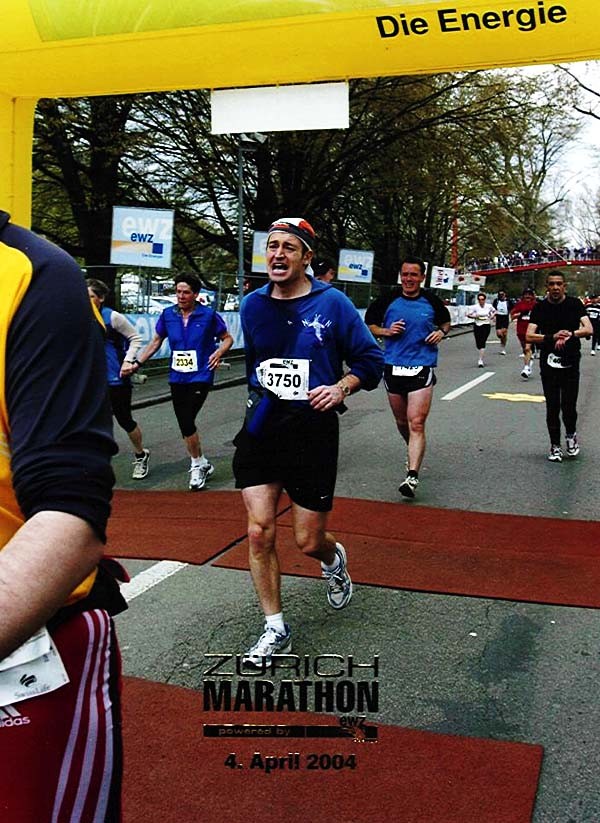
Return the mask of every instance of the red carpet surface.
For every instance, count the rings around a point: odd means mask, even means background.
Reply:
[[[113,500],[113,511],[109,521],[107,552],[116,557],[143,559],[165,559],[197,564],[205,563],[229,546],[244,538],[247,532],[246,514],[240,492],[217,492],[203,491],[196,493],[185,491],[129,491],[117,490]],[[283,511],[288,502],[284,497],[279,510]]]
[[[528,823],[531,819],[542,756],[542,747],[527,744],[458,737],[380,725],[378,742],[358,743],[351,739],[216,739],[203,737],[203,723],[338,724],[335,717],[293,713],[204,713],[200,692],[126,677],[123,704],[125,738],[124,823],[282,823],[387,823],[400,820],[404,823]],[[353,754],[356,766],[337,768],[307,769],[311,754],[341,755],[346,764]],[[267,774],[263,768],[249,768],[255,754],[284,758],[282,766]],[[298,752],[299,769],[289,770],[288,753]],[[229,768],[224,761],[235,752],[237,768]]]
[[[353,582],[401,589],[573,606],[600,608],[600,572],[599,553],[594,535],[598,525],[594,522],[460,511],[345,498],[338,498],[330,520],[330,528],[347,548]],[[293,543],[290,514],[286,512],[279,518],[278,537],[279,555],[283,574],[320,577],[319,564],[302,556]],[[228,568],[247,569],[248,545],[244,540],[228,552],[214,564]]]

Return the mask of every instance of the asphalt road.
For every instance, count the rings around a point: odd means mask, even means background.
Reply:
[[[373,720],[446,733],[543,744],[544,759],[534,818],[535,823],[600,822],[600,698],[600,611],[418,593],[356,585],[351,607],[337,614],[326,606],[322,581],[287,577],[283,586],[286,617],[293,627],[295,650],[304,655],[331,652],[366,660],[381,655],[381,713]],[[506,358],[499,355],[498,343],[489,344],[485,369],[477,369],[477,356],[471,333],[449,338],[442,344],[434,402],[427,428],[428,446],[416,502],[406,503],[396,492],[404,470],[405,450],[396,432],[383,388],[350,398],[350,411],[343,416],[337,495],[398,502],[401,507],[424,506],[598,521],[600,482],[596,468],[600,459],[596,421],[600,412],[600,357],[589,357],[589,344],[584,342],[578,428],[582,450],[579,459],[557,465],[546,461],[548,446],[538,367],[528,382],[521,381],[518,345],[513,335]],[[131,602],[129,611],[117,619],[126,674],[197,688],[201,681],[206,651],[242,652],[260,631],[261,619],[248,573],[209,567],[185,567]],[[116,432],[122,451],[114,461],[119,488],[186,489],[188,463],[168,402],[136,412],[152,454],[151,474],[138,484],[130,479],[130,457],[125,436]],[[239,386],[212,392],[199,419],[205,450],[217,469],[208,484],[211,489],[234,489],[231,469],[232,441],[244,413],[245,389]],[[543,537],[533,520],[524,533],[515,534],[515,541],[539,542]],[[490,377],[454,399],[444,400],[445,395],[490,372]],[[190,540],[201,536],[201,523],[190,523]],[[127,562],[133,575],[153,564]]]

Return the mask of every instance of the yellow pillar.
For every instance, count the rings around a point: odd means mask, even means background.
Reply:
[[[5,95],[0,95],[0,156],[4,159],[0,166],[0,208],[9,212],[14,222],[21,225],[30,226],[31,220],[32,157],[33,124],[36,100],[29,98],[11,98]]]

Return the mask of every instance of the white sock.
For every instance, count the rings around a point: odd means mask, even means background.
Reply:
[[[326,571],[331,572],[335,571],[339,567],[340,563],[340,559],[336,552],[336,555],[333,564],[329,565],[322,562],[321,563],[322,568]],[[336,550],[338,544],[336,542]]]
[[[203,464],[202,463],[203,458],[201,457],[191,457],[191,466],[192,468],[199,467]]]
[[[265,624],[266,628],[273,628],[279,634],[285,633],[285,628],[283,616],[283,612],[271,615],[265,615]]]

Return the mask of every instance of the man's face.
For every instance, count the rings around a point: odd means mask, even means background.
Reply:
[[[295,235],[279,231],[269,234],[266,253],[267,270],[269,278],[273,283],[282,284],[291,284],[305,276],[305,270],[313,255]]]
[[[399,278],[403,293],[408,296],[414,295],[418,294],[424,279],[424,274],[422,274],[420,266],[418,264],[410,263],[403,263],[400,273]]]
[[[188,311],[194,308],[197,295],[188,284],[184,282],[179,282],[176,287],[176,292],[177,304],[180,309],[184,311]]]
[[[548,278],[546,284],[548,296],[551,302],[559,302],[565,297],[565,282],[563,278],[558,276],[553,276]]]

